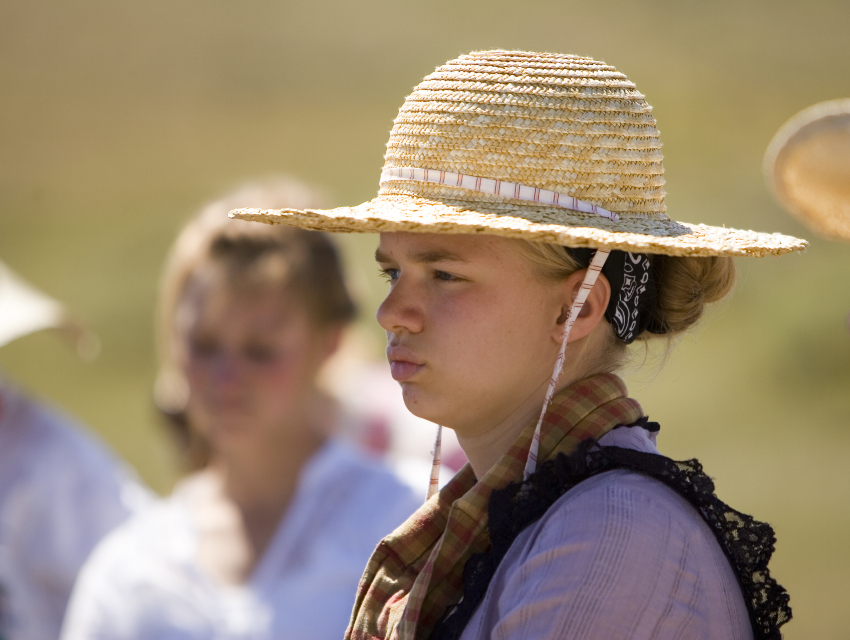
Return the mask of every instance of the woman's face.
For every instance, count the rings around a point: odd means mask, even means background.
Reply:
[[[552,334],[562,310],[562,286],[542,281],[508,240],[485,236],[406,233],[382,233],[376,259],[390,282],[390,291],[377,313],[378,323],[387,331],[387,354],[393,376],[401,385],[406,406],[415,415],[452,428],[463,435],[478,435],[506,418],[545,391],[559,347]]]
[[[190,423],[211,442],[214,448],[265,442],[270,438],[291,438],[300,436],[287,430],[288,425],[302,426],[318,369],[333,349],[328,332],[317,332],[306,309],[291,296],[276,290],[239,291],[219,284],[193,282],[189,287],[178,312],[184,368],[189,388],[188,411]]]

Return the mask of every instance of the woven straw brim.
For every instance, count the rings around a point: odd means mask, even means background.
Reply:
[[[813,105],[798,114],[782,127],[769,146],[765,156],[765,175],[777,198],[782,205],[816,232],[831,238],[850,240],[850,98]]]
[[[383,195],[358,206],[321,210],[275,210],[239,209],[232,212],[230,217],[273,224],[284,224],[309,229],[336,232],[400,232],[484,234],[578,247],[604,248],[674,256],[742,256],[761,257],[803,250],[808,244],[805,240],[783,235],[683,223],[634,215],[615,222],[592,214],[582,214],[551,206],[535,206],[510,202],[501,203],[455,200],[437,200],[401,195]]]
[[[366,232],[416,232],[495,235],[579,247],[593,247],[682,256],[755,256],[776,255],[805,248],[805,241],[780,235],[680,223],[670,220],[666,213],[662,146],[650,104],[625,75],[603,62],[568,54],[494,50],[473,52],[443,64],[416,86],[399,110],[388,140],[377,198],[356,207],[324,210],[237,211],[235,217],[329,231]],[[586,214],[556,206],[567,203]]]

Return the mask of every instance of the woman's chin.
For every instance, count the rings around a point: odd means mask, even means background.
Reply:
[[[247,425],[221,425],[209,431],[207,435],[210,442],[215,449],[223,452],[242,448],[253,445],[260,439],[258,430]]]
[[[415,385],[409,384],[402,384],[402,393],[404,402],[406,407],[410,413],[419,418],[438,424],[442,424],[449,419],[450,413],[440,409],[445,405],[443,399],[434,397]]]

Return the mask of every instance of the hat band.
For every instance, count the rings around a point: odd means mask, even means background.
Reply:
[[[381,174],[380,183],[395,181],[411,181],[438,184],[520,200],[555,206],[578,212],[595,214],[613,221],[619,221],[619,216],[615,213],[573,197],[553,191],[494,179],[470,176],[452,172],[406,167],[385,168]]]

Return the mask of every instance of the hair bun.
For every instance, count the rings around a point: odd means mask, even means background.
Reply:
[[[727,257],[672,257],[660,255],[654,258],[653,264],[659,284],[659,296],[652,324],[659,329],[658,333],[673,334],[684,332],[696,324],[703,314],[707,304],[718,302],[731,293],[735,283],[737,270],[732,259]],[[643,338],[649,338],[652,334],[644,334]]]

